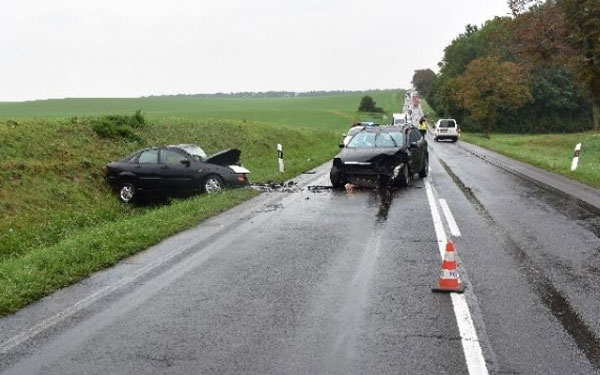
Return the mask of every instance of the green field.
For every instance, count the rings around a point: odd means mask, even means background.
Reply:
[[[130,114],[139,108],[149,119],[167,119],[172,117],[203,120],[216,120],[223,119],[245,121],[254,121],[298,127],[336,129],[345,129],[354,121],[373,120],[380,123],[388,122],[381,117],[356,112],[362,95],[371,95],[379,106],[387,112],[387,116],[391,119],[391,113],[399,111],[403,102],[403,92],[398,90],[388,90],[342,95],[306,97],[274,98],[218,98],[204,99],[198,98],[164,97],[103,99],[68,99],[35,101],[15,103],[7,102],[0,102],[0,119],[45,118],[61,118],[77,116],[96,116],[106,114]]]
[[[283,181],[330,160],[337,152],[342,133],[353,121],[378,119],[356,112],[362,94],[301,98],[223,99],[148,98],[140,99],[72,99],[0,104],[0,212],[3,219],[0,223],[0,316],[14,312],[23,306],[176,233],[257,194],[254,190],[241,189],[148,205],[128,205],[120,203],[102,178],[102,168],[108,161],[116,160],[144,146],[181,143],[198,143],[210,154],[233,146],[242,150],[242,164],[251,170],[250,182]],[[147,120],[146,126],[136,131],[139,141],[100,138],[92,129],[95,116],[110,114],[130,114],[141,108]],[[391,112],[395,111],[403,97],[402,91],[371,92],[378,105]],[[286,159],[286,174],[277,172],[276,143],[283,143]]]
[[[554,172],[596,188],[600,188],[600,133],[587,132],[583,133],[561,134],[529,135],[499,134],[492,134],[489,139],[477,134],[462,133],[461,139],[468,142],[479,145],[507,156],[536,166],[549,171]],[[575,144],[582,142],[582,147],[577,171],[570,170]]]

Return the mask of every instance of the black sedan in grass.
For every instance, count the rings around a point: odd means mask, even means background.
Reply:
[[[413,176],[416,172],[422,177],[427,177],[429,166],[427,143],[418,130],[413,125],[404,125],[402,126],[391,126],[367,127],[354,136],[344,148],[341,143],[342,151],[334,158],[330,176],[332,185],[337,188],[341,188],[347,183],[363,186],[374,187],[384,184],[393,184],[399,186],[409,186]]]
[[[221,191],[225,186],[238,187],[248,185],[248,175],[250,171],[238,164],[241,152],[236,149],[225,150],[209,157],[199,146],[188,144],[181,144],[150,148],[139,150],[120,161],[109,163],[104,169],[105,178],[114,190],[118,191],[119,197],[123,202],[130,202],[136,199],[140,194],[149,193],[164,195],[176,195],[203,192],[212,193]]]

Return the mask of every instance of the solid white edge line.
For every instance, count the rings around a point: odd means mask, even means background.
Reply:
[[[441,207],[449,227],[452,236],[456,237],[460,237],[461,233],[459,229],[451,211],[445,199],[439,199],[440,205]]]
[[[472,375],[485,375],[489,374],[470,312],[464,294],[450,293],[452,302],[461,339],[463,349],[469,374]],[[442,259],[445,251],[445,244],[447,240],[443,225],[435,200],[430,182],[426,178],[425,184],[428,201],[433,221],[439,249]]]

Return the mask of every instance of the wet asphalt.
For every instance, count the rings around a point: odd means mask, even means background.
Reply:
[[[468,371],[450,295],[430,292],[439,275],[441,261],[423,180],[417,179],[406,189],[356,189],[340,191],[330,189],[326,165],[298,178],[292,187],[269,189],[258,197],[174,237],[0,321],[0,374],[464,374]],[[454,238],[467,300],[490,374],[598,374],[600,370],[600,217],[569,197],[528,182],[475,156],[455,144],[430,142],[431,181],[436,199],[446,199],[462,234]]]

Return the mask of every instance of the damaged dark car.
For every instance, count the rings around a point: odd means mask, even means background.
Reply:
[[[183,195],[201,192],[212,193],[221,191],[226,187],[240,187],[248,185],[248,174],[251,172],[239,164],[241,151],[237,149],[228,149],[208,157],[199,146],[191,144],[180,144],[139,150],[119,161],[109,163],[104,169],[105,178],[114,190],[118,192],[120,200],[126,203],[132,202],[142,195],[157,194],[162,196]]]
[[[348,183],[368,187],[376,187],[382,185],[393,185],[403,187],[410,186],[413,175],[418,173],[421,178],[428,176],[429,166],[429,160],[427,143],[418,130],[410,124],[403,126],[389,126],[366,128],[354,136],[350,141],[334,159],[330,175],[332,185],[336,188],[342,188]]]

